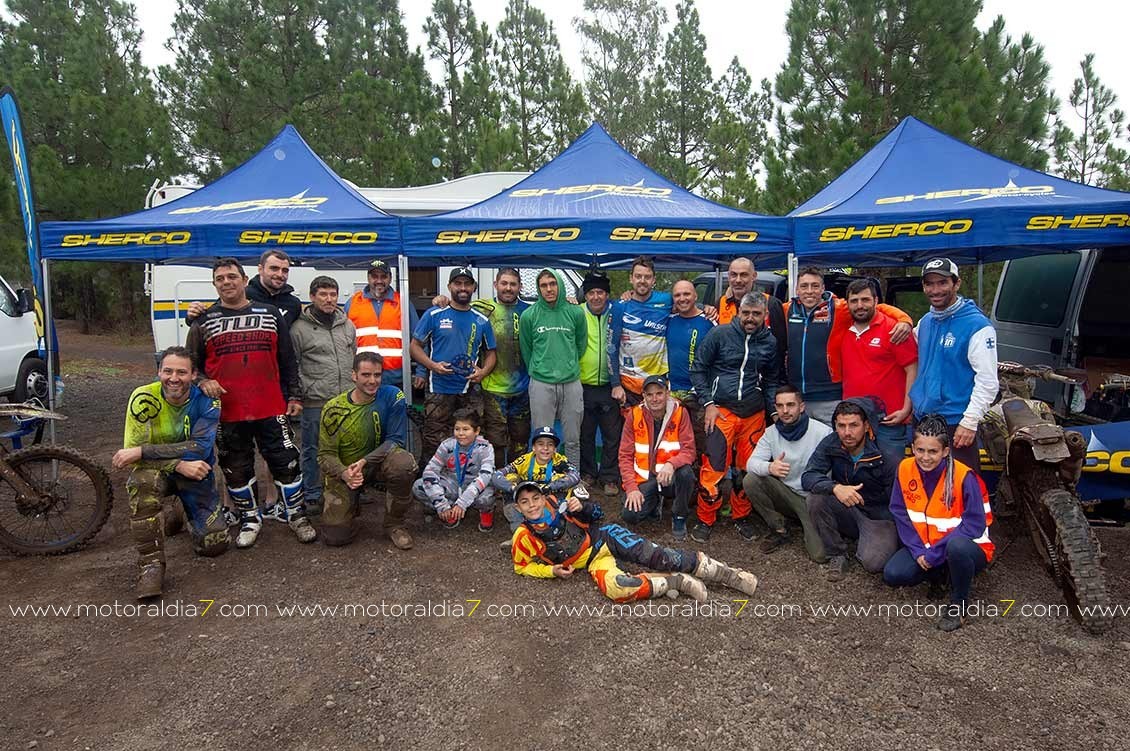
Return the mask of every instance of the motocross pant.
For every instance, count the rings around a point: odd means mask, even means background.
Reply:
[[[139,564],[143,567],[150,563],[165,563],[164,530],[160,518],[162,497],[174,494],[180,501],[190,528],[195,552],[199,555],[211,557],[223,554],[230,542],[212,472],[200,480],[192,480],[173,471],[169,462],[142,461],[134,466],[126,482],[127,493],[130,500],[130,531],[139,552]]]

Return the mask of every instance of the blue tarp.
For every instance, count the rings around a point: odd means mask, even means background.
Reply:
[[[396,255],[400,249],[399,220],[379,210],[330,169],[289,124],[268,145],[248,161],[212,183],[174,201],[150,209],[115,218],[76,222],[44,222],[40,227],[44,257],[50,259],[200,263],[225,255],[251,260],[270,248],[279,248],[309,262],[328,258],[334,264],[353,258],[366,262],[373,257]]]
[[[762,216],[723,206],[695,195],[655,173],[616,143],[600,125],[594,123],[560,155],[513,187],[476,205],[436,216],[403,219],[405,251],[411,260],[437,263],[469,261],[531,265],[552,261],[559,265],[566,258],[584,266],[594,261],[606,267],[642,254],[652,255],[669,265],[691,266],[730,261],[734,256],[752,256],[760,265],[783,267],[791,245],[787,218]]]
[[[941,252],[957,261],[998,261],[1035,253],[1104,246],[1130,244],[1130,193],[1112,191],[1072,182],[1020,166],[978,150],[909,116],[837,179],[791,213],[796,254],[803,261],[852,266],[912,264]]]

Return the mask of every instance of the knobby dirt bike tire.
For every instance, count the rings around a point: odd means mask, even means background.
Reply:
[[[86,454],[68,447],[56,445],[37,445],[11,453],[5,459],[25,480],[34,485],[40,477],[30,469],[35,465],[55,461],[75,469],[85,477],[93,500],[91,510],[64,534],[41,540],[28,540],[6,526],[4,520],[21,514],[20,508],[11,508],[15,503],[15,493],[7,483],[0,479],[0,520],[0,546],[20,555],[54,555],[68,553],[76,550],[93,538],[107,521],[112,508],[113,492],[108,473]],[[49,508],[45,514],[56,514],[56,518],[62,519],[60,512]],[[87,485],[84,480],[80,489],[85,492]]]
[[[1039,501],[1055,524],[1056,536],[1054,543],[1062,571],[1060,585],[1072,615],[1091,634],[1102,634],[1112,625],[1109,594],[1101,561],[1100,547],[1076,495],[1062,489],[1055,489],[1044,492]]]

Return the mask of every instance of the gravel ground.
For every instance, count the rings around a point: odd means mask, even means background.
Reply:
[[[684,600],[652,603],[674,611],[615,615],[587,577],[545,582],[516,577],[498,547],[504,532],[480,533],[469,523],[452,532],[419,524],[414,551],[396,552],[380,533],[377,505],[364,506],[364,530],[352,547],[299,546],[286,528],[270,522],[257,547],[210,560],[194,558],[185,534],[169,540],[165,615],[130,615],[134,567],[122,473],[114,473],[116,500],[111,520],[87,549],[55,559],[0,556],[0,641],[5,645],[0,710],[0,748],[210,749],[515,748],[577,749],[614,741],[626,749],[955,748],[1125,749],[1130,626],[1124,617],[1102,638],[1088,636],[1065,615],[1021,616],[1018,609],[1063,602],[1018,525],[997,524],[998,560],[975,584],[975,596],[1001,609],[1016,600],[1008,616],[981,616],[954,634],[941,634],[913,607],[927,605],[925,588],[895,592],[857,569],[833,586],[795,544],[766,558],[727,528],[707,548],[716,557],[752,569],[763,583],[743,611],[722,588],[695,614]],[[147,378],[147,347],[65,333],[63,351],[89,372],[68,377],[62,438],[106,463],[120,443],[123,402],[132,388]],[[1129,536],[1122,530],[1100,530],[1114,602],[1130,603]],[[81,604],[118,608],[119,615],[16,616],[14,606]],[[909,616],[847,615],[813,611],[812,607],[903,604]],[[337,615],[286,615],[280,607],[339,606]],[[605,614],[552,611],[605,605]],[[643,531],[670,542],[661,524]],[[369,606],[347,616],[344,604]]]

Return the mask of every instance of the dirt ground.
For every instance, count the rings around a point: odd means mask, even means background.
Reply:
[[[710,606],[691,613],[685,600],[659,600],[651,613],[614,615],[588,577],[549,581],[518,578],[499,549],[503,524],[487,535],[466,523],[453,532],[420,524],[414,551],[396,552],[380,533],[377,506],[364,506],[364,531],[348,549],[299,545],[287,529],[270,521],[257,547],[209,560],[194,557],[185,534],[169,540],[165,614],[131,614],[134,566],[122,472],[115,472],[115,506],[109,523],[85,550],[59,558],[19,558],[0,554],[0,637],[4,654],[0,693],[0,749],[362,749],[592,748],[614,743],[624,749],[775,749],[1126,748],[1130,626],[1123,616],[1103,638],[1089,637],[1066,615],[1021,614],[1020,609],[1059,605],[1063,601],[1017,525],[994,525],[998,560],[975,584],[975,597],[1002,610],[1015,600],[1008,615],[982,615],[954,634],[940,634],[926,614],[926,588],[894,592],[858,569],[834,586],[795,544],[766,558],[728,529],[717,531],[707,550],[722,560],[748,567],[761,577],[761,588],[743,609],[724,588],[713,590]],[[77,336],[63,328],[66,385],[62,439],[106,463],[120,443],[123,405],[130,390],[150,377],[149,343]],[[1130,604],[1129,535],[1123,530],[1100,530],[1114,602]],[[813,611],[813,607],[898,604],[911,614],[855,615]],[[69,615],[16,615],[24,605],[73,607]],[[337,614],[286,614],[286,607],[339,606]],[[569,613],[550,609],[605,605],[605,613]],[[654,524],[643,532],[670,543],[665,525]],[[102,613],[73,613],[79,604],[100,606]]]

